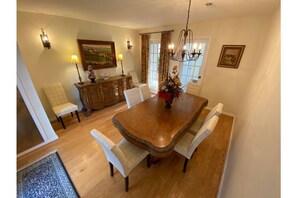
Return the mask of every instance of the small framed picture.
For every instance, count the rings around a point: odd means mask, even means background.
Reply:
[[[242,56],[245,48],[245,45],[223,45],[222,48],[217,67],[221,67],[232,68],[237,69],[238,67]]]

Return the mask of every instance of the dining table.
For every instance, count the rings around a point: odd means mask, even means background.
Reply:
[[[159,98],[157,95],[137,104],[131,108],[118,113],[113,116],[112,120],[114,125],[125,139],[131,143],[147,150],[151,153],[152,156],[159,158],[163,158],[169,156],[173,151],[176,144],[181,138],[190,128],[202,111],[208,104],[208,100],[202,97],[186,93],[182,93],[180,97],[175,99],[174,100],[171,108],[165,108],[165,102],[163,98]]]

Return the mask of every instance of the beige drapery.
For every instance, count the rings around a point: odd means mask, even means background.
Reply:
[[[147,83],[148,81],[148,72],[149,54],[149,38],[150,36],[146,34],[142,34],[144,35],[141,35],[141,69],[142,73],[141,78],[142,83]]]
[[[160,55],[159,73],[158,83],[160,84],[160,83],[166,79],[169,71],[169,57],[167,49],[171,39],[171,31],[164,31],[166,32],[162,32],[161,37]]]

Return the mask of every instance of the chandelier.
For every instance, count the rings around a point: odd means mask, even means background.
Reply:
[[[188,14],[187,17],[186,28],[181,30],[179,34],[178,40],[176,48],[175,47],[173,43],[169,44],[168,49],[169,49],[168,54],[169,52],[169,59],[175,61],[183,62],[188,61],[196,61],[202,53],[201,54],[201,49],[202,47],[200,43],[198,48],[197,43],[193,43],[193,31],[190,29],[188,29],[188,25],[189,19],[190,14],[191,0],[189,0]]]

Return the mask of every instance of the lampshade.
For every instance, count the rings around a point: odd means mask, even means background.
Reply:
[[[73,63],[77,63],[78,62],[78,58],[76,54],[72,54],[71,59],[72,64]]]
[[[124,60],[124,58],[122,54],[119,54],[118,57],[119,62],[120,61]]]

